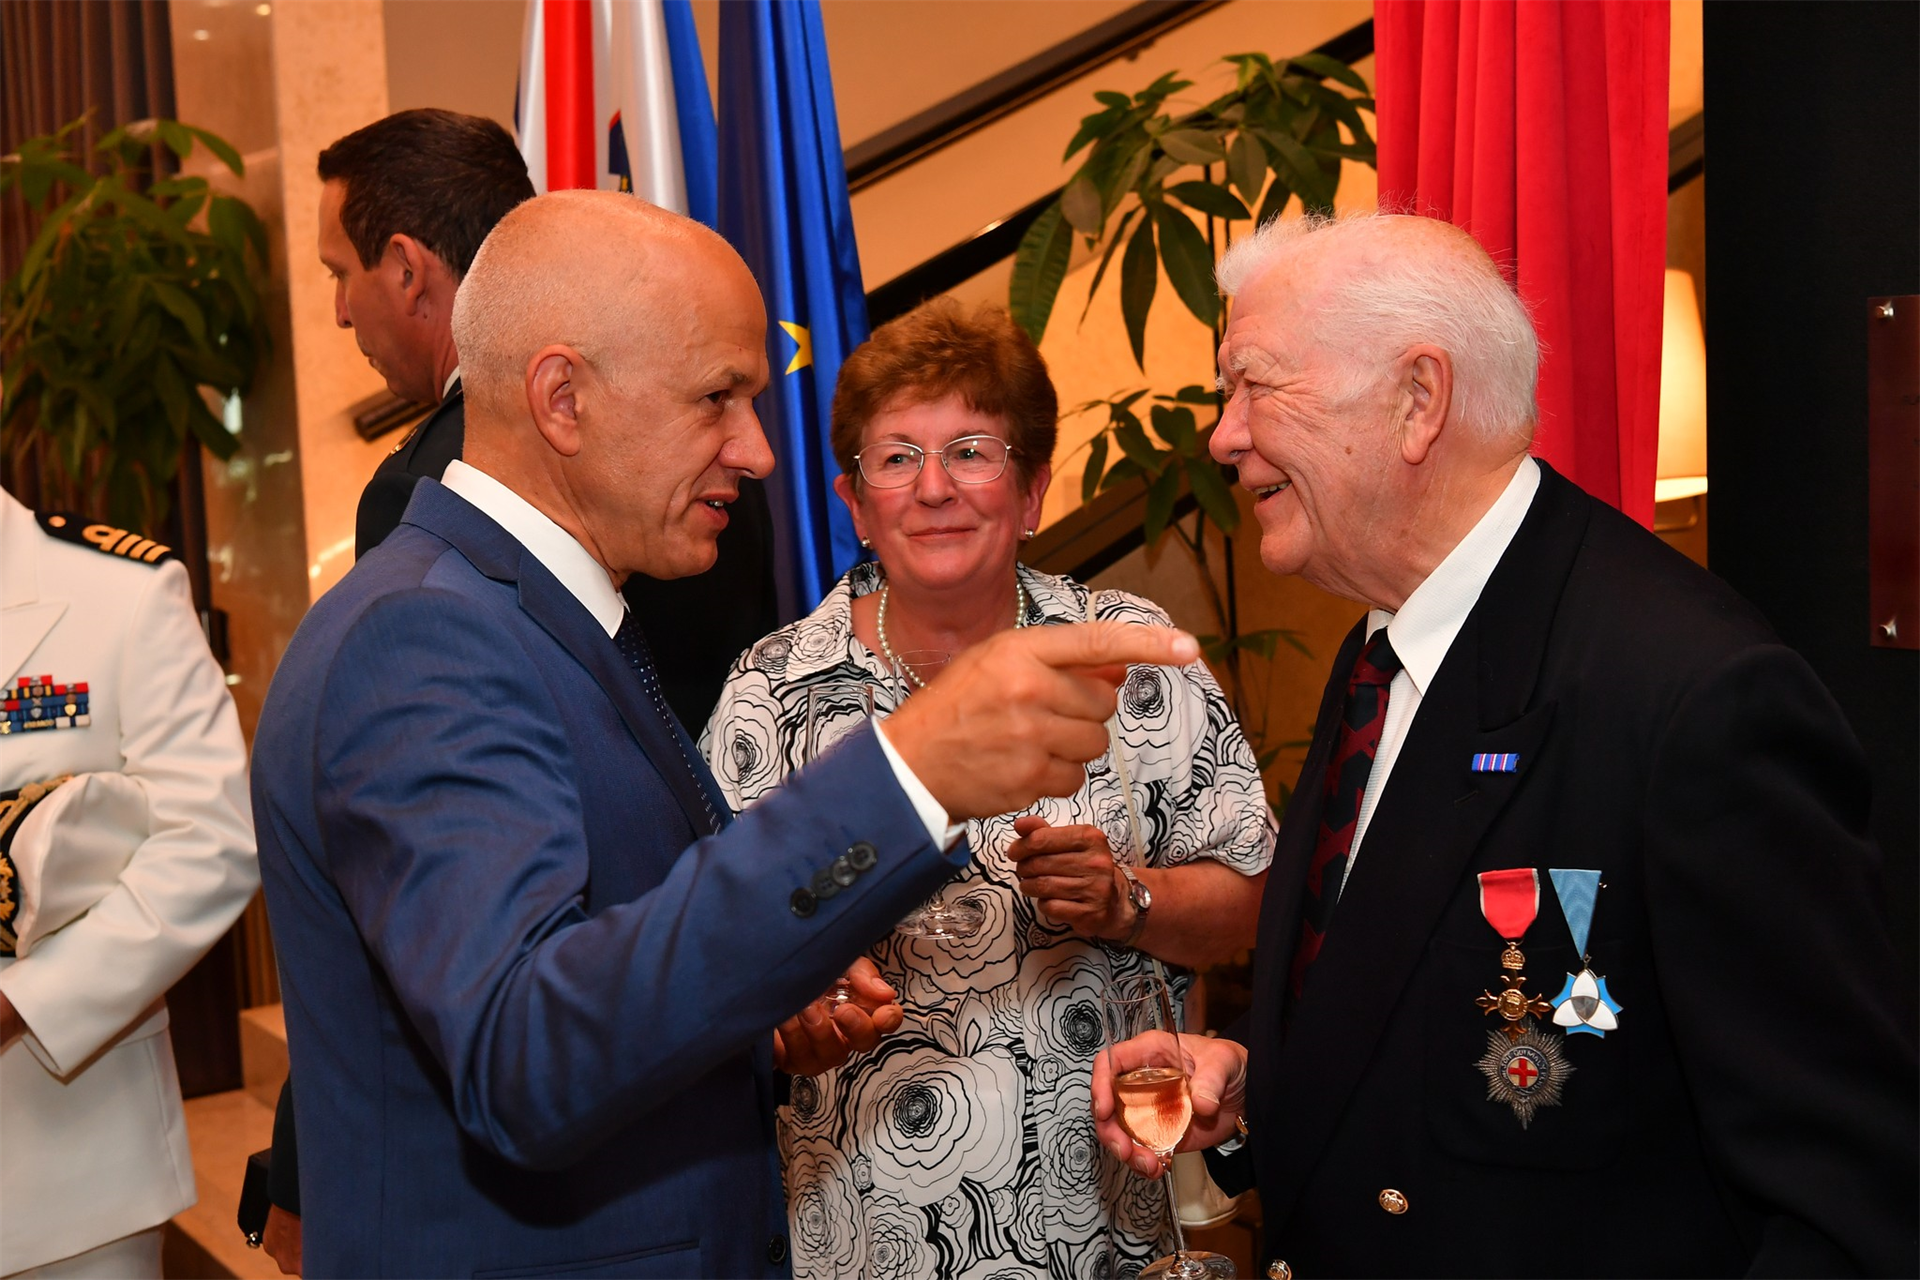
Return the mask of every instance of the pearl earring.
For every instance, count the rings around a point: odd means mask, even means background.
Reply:
[[[1036,530],[1032,528],[1026,528],[1023,532],[1023,539],[1031,539],[1036,536]]]
[[[872,543],[869,538],[863,537],[859,539],[859,545],[864,549],[871,549]]]

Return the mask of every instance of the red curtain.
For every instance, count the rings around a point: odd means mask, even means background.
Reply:
[[[1651,525],[1657,449],[1660,347],[1665,253],[1669,4],[1664,0],[1375,0],[1380,206],[1442,217],[1471,232],[1510,275],[1533,314],[1545,349],[1539,391],[1540,426],[1533,451],[1588,491]]]

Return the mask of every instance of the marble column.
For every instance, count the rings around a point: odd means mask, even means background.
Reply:
[[[245,176],[236,177],[199,151],[182,168],[210,177],[218,189],[246,198],[267,226],[271,257],[261,294],[273,346],[242,405],[239,452],[225,463],[207,456],[204,466],[212,604],[228,616],[228,679],[249,741],[275,667],[307,607],[351,566],[355,503],[361,488],[391,441],[364,443],[353,428],[349,406],[383,390],[383,383],[333,317],[333,282],[317,261],[318,152],[335,139],[388,113],[383,6],[375,0],[171,0],[177,117],[230,140],[246,160]],[[257,898],[240,925],[248,1005],[279,999],[265,915]]]

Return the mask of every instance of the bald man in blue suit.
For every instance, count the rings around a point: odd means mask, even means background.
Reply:
[[[863,730],[730,826],[704,766],[662,700],[638,629],[617,592],[626,574],[678,577],[706,568],[740,480],[773,465],[751,405],[768,378],[764,314],[753,279],[726,244],[698,225],[616,193],[563,192],[523,204],[494,230],[464,282],[454,316],[468,399],[465,459],[416,487],[403,524],[312,609],[287,650],[255,736],[254,799],[295,1072],[308,1275],[784,1275],[784,1209],[771,1135],[775,1071],[816,1071],[871,1043],[899,1015],[875,976],[830,1017],[816,995],[969,856],[953,824],[1072,790],[1103,746],[1120,663],[1192,661],[1194,642],[1176,633],[1115,626],[1011,632],[967,654],[879,728]]]

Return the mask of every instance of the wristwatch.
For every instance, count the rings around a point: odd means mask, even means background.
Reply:
[[[1212,1150],[1222,1155],[1229,1155],[1240,1150],[1245,1144],[1249,1136],[1248,1124],[1243,1114],[1236,1118],[1236,1130],[1234,1136],[1214,1146]]]
[[[1116,866],[1127,882],[1128,899],[1136,910],[1136,918],[1129,932],[1120,945],[1132,948],[1145,928],[1153,900],[1151,892],[1129,865],[1116,862]]]

